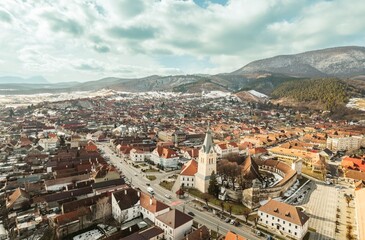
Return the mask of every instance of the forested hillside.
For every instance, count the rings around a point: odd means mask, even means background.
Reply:
[[[340,106],[342,106],[347,103],[352,93],[356,92],[353,87],[348,85],[342,81],[337,79],[329,78],[323,79],[312,79],[297,81],[293,81],[285,82],[278,86],[272,93],[272,97],[277,98],[287,98],[292,99],[299,102],[317,102],[321,104],[325,110],[333,110]]]

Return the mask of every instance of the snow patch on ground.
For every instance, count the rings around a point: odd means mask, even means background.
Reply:
[[[268,98],[268,96],[255,90],[249,90],[248,92],[253,95],[259,98]]]

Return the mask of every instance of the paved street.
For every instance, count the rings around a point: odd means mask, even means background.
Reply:
[[[317,182],[311,182],[314,190],[311,194],[307,194],[303,202],[307,203],[301,206],[305,207],[305,212],[310,216],[309,227],[315,229],[316,233],[311,235],[310,239],[321,240],[335,239],[335,228],[336,214],[338,193],[333,185],[327,185]]]
[[[225,234],[230,230],[235,232],[249,239],[257,240],[266,238],[260,238],[251,233],[251,229],[246,226],[236,227],[226,223],[214,215],[210,212],[200,211],[196,209],[188,203],[192,200],[191,196],[183,200],[178,199],[169,191],[163,188],[159,185],[160,180],[164,178],[168,175],[175,173],[161,174],[156,174],[157,179],[154,181],[150,181],[141,175],[140,170],[138,170],[129,165],[114,154],[107,144],[100,144],[99,142],[98,147],[104,151],[106,155],[110,157],[110,161],[120,170],[122,171],[125,176],[128,180],[132,180],[132,185],[141,189],[142,191],[147,192],[147,187],[146,183],[150,183],[151,187],[154,189],[155,195],[157,199],[166,203],[173,207],[175,206],[179,210],[183,211],[185,206],[185,212],[193,212],[195,215],[194,220],[199,223],[203,224],[212,229],[216,231],[218,226],[218,229],[221,234]],[[171,195],[173,197],[170,199],[166,199],[165,194]]]

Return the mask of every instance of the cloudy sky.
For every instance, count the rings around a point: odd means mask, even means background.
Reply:
[[[162,75],[200,73],[217,73],[233,71],[253,60],[280,54],[287,54],[329,47],[348,45],[365,45],[365,5],[363,0],[335,0],[331,1],[309,0],[108,0],[0,0],[0,76],[10,75],[27,77],[41,75],[51,82],[62,81],[78,81],[95,80],[106,76],[125,77],[141,77],[154,74]]]

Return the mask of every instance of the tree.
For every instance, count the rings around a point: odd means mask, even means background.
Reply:
[[[208,190],[208,193],[213,196],[218,197],[219,192],[219,188],[218,183],[217,181],[215,172],[213,171],[211,174]]]
[[[242,214],[245,218],[246,225],[248,222],[248,218],[251,212],[251,210],[249,209],[244,209],[242,213]]]
[[[14,115],[14,111],[13,108],[10,108],[9,111],[9,116],[11,119]]]
[[[232,211],[233,205],[229,204],[228,205],[228,211],[231,217],[232,214]]]
[[[206,203],[207,206],[210,206],[208,204],[210,197],[210,195],[206,193],[204,193],[202,197],[202,198]]]
[[[110,215],[111,211],[111,204],[109,203],[109,199],[108,197],[104,197],[104,198],[99,199],[96,204],[96,219],[103,219],[103,222],[105,222],[106,217]]]
[[[220,204],[222,211],[223,213],[224,211],[224,206],[225,206],[223,201],[221,201]]]

